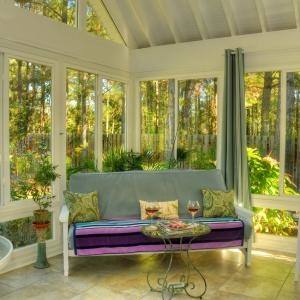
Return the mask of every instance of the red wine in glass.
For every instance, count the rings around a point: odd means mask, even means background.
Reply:
[[[150,218],[151,222],[151,226],[153,222],[153,216],[159,211],[159,207],[157,206],[149,206],[145,208],[146,213]]]
[[[198,201],[188,201],[187,208],[192,217],[192,223],[194,223],[194,218],[195,216],[198,212],[200,208],[200,205]]]
[[[146,207],[145,211],[146,209],[146,214],[153,217],[155,213],[156,214],[158,212],[159,208],[157,207],[149,207],[151,208],[147,207]]]

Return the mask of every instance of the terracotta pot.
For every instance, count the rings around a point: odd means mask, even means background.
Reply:
[[[50,224],[49,220],[47,223],[39,223],[33,222],[33,227],[34,225],[35,230],[43,230],[48,229],[48,228]]]
[[[36,224],[49,224],[50,220],[49,219],[49,215],[50,215],[48,210],[34,210],[34,213],[33,211],[34,218],[33,223]]]

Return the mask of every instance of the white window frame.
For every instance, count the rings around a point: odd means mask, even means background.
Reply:
[[[102,119],[103,114],[102,91],[102,79],[117,81],[125,84],[125,89],[124,118],[125,119],[124,130],[124,136],[125,134],[124,143],[124,148],[128,150],[127,139],[128,141],[127,135],[128,131],[127,124],[128,116],[127,111],[127,107],[128,89],[129,81],[123,77],[119,76],[114,76],[108,73],[102,72],[98,69],[90,68],[86,68],[85,66],[78,64],[65,64],[65,69],[66,83],[67,77],[67,69],[72,69],[78,71],[87,72],[96,75],[95,106],[95,146],[94,150],[95,156],[95,164],[100,171],[102,171],[103,155],[103,149],[102,142],[103,138]],[[64,121],[65,123],[64,127],[65,137],[65,143],[67,134],[65,124],[66,126],[66,112]],[[66,183],[66,172],[64,172],[64,182]],[[64,152],[64,162],[66,157],[66,152]],[[65,144],[64,151],[66,151],[66,142]],[[66,101],[64,106],[66,111],[66,105]],[[67,95],[66,99],[67,101]]]
[[[136,78],[134,86],[135,92],[135,107],[137,108],[135,113],[136,125],[135,137],[136,143],[136,151],[141,152],[141,113],[140,90],[140,81],[163,80],[175,80],[175,91],[174,95],[175,99],[175,108],[174,129],[176,134],[178,126],[178,81],[182,80],[199,79],[206,79],[217,78],[217,129],[216,162],[216,169],[220,169],[221,153],[221,149],[220,145],[221,139],[221,129],[222,115],[221,117],[222,110],[223,88],[223,72],[203,72],[199,73],[185,74],[179,76],[172,74],[167,74],[164,76],[159,75],[159,76],[144,77]],[[175,144],[175,150],[177,147],[178,139],[176,139]]]
[[[1,176],[0,181],[2,181],[1,195],[0,218],[1,222],[5,222],[27,217],[32,216],[32,211],[37,208],[37,207],[33,200],[29,199],[24,199],[16,201],[13,201],[10,196],[10,173],[9,150],[9,68],[9,59],[14,59],[26,61],[36,64],[47,66],[51,68],[51,80],[52,84],[51,89],[51,98],[52,102],[51,109],[51,158],[54,165],[58,164],[59,158],[54,154],[59,152],[56,136],[59,129],[59,121],[57,118],[58,105],[55,104],[56,99],[54,92],[56,88],[56,78],[58,70],[57,66],[58,64],[53,60],[35,55],[25,54],[18,51],[4,49],[1,53],[2,59],[2,65],[1,76],[3,76],[3,92],[0,106],[1,116],[0,128],[2,129],[2,146],[0,150],[2,152],[1,159]],[[58,210],[60,206],[60,196],[58,192],[60,184],[59,179],[52,185],[53,192],[56,196],[54,201],[50,210],[52,213],[52,219],[57,218]],[[59,226],[53,220],[52,225],[52,237],[48,242],[53,243],[59,237]],[[19,248],[22,249],[33,246],[32,244]]]
[[[273,68],[254,68],[246,69],[244,73],[251,73],[279,71],[280,73],[280,127],[280,143],[279,166],[280,170],[279,183],[279,195],[270,195],[252,194],[253,206],[257,207],[270,208],[282,210],[300,211],[300,195],[288,195],[284,194],[284,184],[285,162],[286,133],[286,100],[287,95],[286,74],[289,72],[295,72],[300,71],[300,67],[289,68],[279,67],[274,66]]]

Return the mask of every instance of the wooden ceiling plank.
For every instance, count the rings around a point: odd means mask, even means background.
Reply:
[[[264,4],[263,6],[262,0],[255,0],[255,4],[257,11],[260,23],[262,33],[268,32],[267,31],[267,21],[265,11]]]
[[[139,27],[143,34],[144,34],[147,41],[151,47],[156,45],[152,39],[148,30],[143,23],[140,17],[141,13],[139,12],[139,8],[135,5],[138,3],[133,4],[133,2],[131,1],[127,1],[128,4],[134,16],[137,21]]]
[[[175,42],[176,43],[180,43],[181,41],[181,40],[177,32],[176,27],[174,22],[170,17],[168,13],[166,13],[168,10],[165,5],[161,0],[156,0],[156,6],[158,9],[159,13],[164,20],[165,18],[168,27],[172,35]]]
[[[203,40],[208,39],[209,37],[208,30],[201,13],[200,8],[199,8],[194,0],[188,0],[188,4],[190,8],[195,21],[199,32]]]
[[[293,5],[295,16],[296,25],[298,30],[300,30],[300,12],[299,1],[297,0],[293,0]]]
[[[230,6],[229,0],[221,0],[221,2],[224,12],[225,16],[230,32],[231,36],[234,36],[238,34],[238,29],[234,19],[234,16],[232,10]]]

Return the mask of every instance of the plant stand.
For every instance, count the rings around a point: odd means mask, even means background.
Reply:
[[[34,223],[34,227],[37,235],[37,242],[38,240],[37,247],[37,259],[35,263],[34,262],[34,267],[40,269],[48,268],[50,266],[47,260],[46,249],[46,235],[49,225],[49,223],[40,224],[38,223]]]

